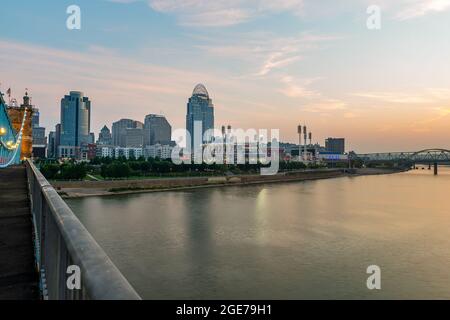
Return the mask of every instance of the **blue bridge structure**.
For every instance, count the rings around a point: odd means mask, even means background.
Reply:
[[[0,93],[0,168],[5,168],[12,165],[20,163],[20,159],[22,142],[22,138],[23,130],[27,116],[28,116],[26,109],[25,111],[20,130],[16,132],[12,125],[7,112],[7,106],[4,100],[1,91]]]

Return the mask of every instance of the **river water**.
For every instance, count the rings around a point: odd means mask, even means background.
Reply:
[[[395,174],[249,186],[203,189],[69,200],[69,204],[83,223],[142,297],[146,299],[409,299],[450,298],[450,168],[440,167],[438,177],[427,169]],[[366,285],[367,275],[366,270],[370,264],[381,267],[381,290],[369,290]]]

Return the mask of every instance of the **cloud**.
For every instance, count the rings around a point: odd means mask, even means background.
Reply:
[[[246,22],[260,16],[287,11],[297,13],[301,12],[303,4],[303,0],[280,0],[278,1],[266,0],[169,0],[148,0],[149,6],[156,11],[175,15],[182,25],[195,26],[203,27],[204,26],[214,27],[235,25]]]
[[[442,12],[450,9],[450,0],[417,0],[413,3],[409,4],[402,10],[396,15],[396,19],[401,20],[406,20],[414,18],[423,16],[427,14],[432,13]]]
[[[226,32],[215,38],[201,37],[193,36],[202,43],[195,46],[213,57],[226,58],[234,60],[239,60],[245,63],[242,70],[246,73],[240,77],[264,78],[274,71],[281,71],[294,64],[302,60],[312,51],[322,48],[324,43],[341,39],[343,39],[343,36],[333,35],[315,34],[310,32],[303,32],[295,36],[287,37],[278,37],[274,34],[269,32],[255,32],[251,33],[246,33],[234,34],[230,37]],[[254,69],[247,72],[243,69],[250,69]]]
[[[285,67],[301,59],[301,56],[297,55],[291,56],[286,56],[296,51],[294,50],[295,51],[286,50],[288,51],[283,51],[272,53],[268,58],[263,64],[260,70],[257,74],[259,76],[263,76],[267,74],[273,69],[278,68]]]
[[[322,116],[330,116],[333,114],[331,113],[340,112],[347,110],[347,105],[348,104],[343,101],[336,99],[324,99],[308,104],[303,107],[303,111],[313,113],[318,113]]]
[[[297,80],[290,76],[286,76],[281,78],[281,82],[286,86],[278,91],[291,98],[307,98],[316,97],[320,95],[319,93],[309,89],[305,87],[316,79],[304,80]]]
[[[362,92],[350,94],[357,97],[373,99],[378,100],[389,103],[402,104],[423,104],[434,103],[442,101],[446,101],[450,100],[450,89],[444,88],[424,88],[421,93],[416,91],[412,92]]]
[[[320,1],[314,0],[106,0],[111,2],[127,4],[138,2],[147,2],[150,8],[155,11],[175,16],[181,25],[197,27],[226,27],[241,24],[255,19],[262,16],[286,12],[302,18],[313,16],[318,17],[338,16],[350,12],[355,12],[355,8],[374,4],[372,0],[349,0],[336,7],[335,1],[324,0]],[[377,0],[376,4],[392,14],[396,20],[402,21],[424,16],[428,14],[443,12],[450,9],[450,0],[399,0],[395,1],[389,0]]]
[[[0,70],[5,74],[9,75],[7,81],[2,84],[6,87],[12,86],[15,97],[19,97],[24,93],[18,91],[26,87],[30,87],[33,100],[45,115],[42,120],[49,130],[59,121],[59,99],[70,90],[81,90],[93,101],[94,110],[93,127],[98,128],[124,117],[140,119],[146,114],[163,112],[176,127],[184,126],[185,103],[191,92],[194,85],[200,81],[218,88],[226,87],[230,90],[236,90],[237,84],[230,80],[213,74],[207,71],[165,67],[140,62],[130,58],[116,55],[115,52],[103,47],[93,46],[83,53],[3,40],[0,39]]]

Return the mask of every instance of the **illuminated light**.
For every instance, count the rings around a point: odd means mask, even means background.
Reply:
[[[4,127],[0,127],[0,136],[4,136],[6,133],[6,129]]]

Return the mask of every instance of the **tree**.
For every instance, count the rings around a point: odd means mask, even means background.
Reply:
[[[60,169],[60,166],[57,164],[43,164],[40,168],[41,173],[43,174],[46,179],[56,179],[57,177],[57,175]]]
[[[70,180],[81,180],[86,176],[87,172],[87,167],[85,163],[75,164],[77,163],[69,163],[67,164],[63,164],[60,169],[60,177],[61,179]]]
[[[108,177],[113,178],[122,178],[130,176],[131,172],[131,170],[128,164],[119,162],[118,163],[117,161],[107,165],[106,164],[102,165],[101,170],[101,175],[106,178]]]

